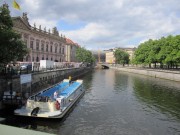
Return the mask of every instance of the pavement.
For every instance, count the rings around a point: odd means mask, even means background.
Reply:
[[[30,130],[16,127],[4,125],[0,124],[0,134],[3,135],[55,135],[53,134],[47,133],[38,131]]]

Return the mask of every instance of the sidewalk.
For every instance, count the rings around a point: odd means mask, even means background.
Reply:
[[[31,130],[19,128],[11,126],[4,125],[0,124],[0,134],[3,135],[54,135],[52,134],[43,132]]]

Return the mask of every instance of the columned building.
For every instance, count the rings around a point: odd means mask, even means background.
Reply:
[[[41,60],[49,60],[59,62],[64,62],[66,54],[65,55],[66,49],[66,38],[61,36],[59,36],[59,32],[58,32],[56,27],[53,28],[51,33],[49,28],[49,30],[46,30],[46,28],[42,29],[40,24],[39,28],[38,29],[34,23],[34,26],[31,26],[28,21],[27,14],[25,13],[24,12],[22,17],[12,17],[13,23],[13,28],[16,32],[20,34],[22,39],[25,43],[26,44],[28,49],[29,49],[29,53],[24,57],[22,61],[27,62],[38,62]]]

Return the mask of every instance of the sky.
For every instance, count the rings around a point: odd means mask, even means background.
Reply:
[[[17,10],[12,7],[12,0],[0,0],[1,5],[5,2],[9,4],[9,8],[11,12],[11,16],[22,16],[22,12],[27,12],[30,24],[33,26],[35,22],[37,27],[41,24],[41,28],[52,29],[53,27],[57,27],[58,31],[74,42],[87,49],[93,50],[97,50],[101,49],[105,50],[117,47],[127,48],[125,47],[138,47],[139,44],[144,42],[150,39],[157,39],[171,35],[176,35],[180,34],[180,0],[15,0],[20,6],[22,10]]]

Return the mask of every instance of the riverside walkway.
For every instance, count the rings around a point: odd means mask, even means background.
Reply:
[[[43,132],[31,130],[19,128],[5,125],[0,124],[0,127],[1,135],[11,135],[9,134],[13,135],[11,134],[24,135],[32,135],[30,134],[35,135],[54,135],[52,134]]]
[[[129,72],[137,74],[145,75],[157,78],[160,78],[169,80],[176,81],[180,82],[180,70],[169,70],[155,69],[145,68],[129,67],[115,66],[111,66],[110,68],[122,71]]]

